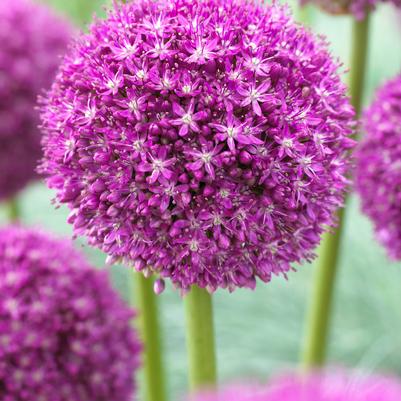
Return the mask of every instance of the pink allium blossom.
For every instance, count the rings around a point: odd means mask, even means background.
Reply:
[[[386,2],[391,3],[396,7],[401,8],[401,0],[300,0],[301,6],[310,3],[315,4],[320,7],[327,12],[331,14],[337,15],[346,14],[352,14],[357,20],[361,20],[365,17],[367,12],[374,10],[378,4]]]
[[[36,176],[35,170],[37,162],[41,157],[39,125],[39,114],[36,109],[37,97],[43,88],[48,89],[56,73],[60,60],[60,56],[65,52],[71,33],[70,27],[66,21],[55,15],[48,7],[37,4],[30,0],[0,1],[0,172],[0,201],[12,197]]]
[[[269,387],[266,397],[259,401],[363,401],[397,401],[401,399],[401,385],[399,381],[394,378],[371,375],[367,375],[362,372],[335,372],[317,373],[307,376],[294,376],[283,377],[272,381]]]
[[[272,381],[269,386],[250,386],[246,387],[234,386],[216,393],[206,393],[190,398],[190,401],[399,401],[401,398],[401,384],[393,378],[382,377],[378,376],[367,376],[363,374],[351,373],[335,372],[333,373],[322,373],[299,377],[293,375],[279,378]]]
[[[335,224],[334,212],[342,203],[347,183],[346,174],[354,115],[338,72],[339,64],[330,57],[326,43],[292,21],[286,9],[278,5],[268,6],[245,0],[143,0],[115,6],[105,21],[96,21],[89,33],[77,41],[72,52],[67,56],[43,108],[44,147],[45,155],[41,168],[50,187],[56,189],[58,202],[69,204],[71,211],[69,219],[77,234],[87,236],[91,244],[99,247],[108,254],[111,261],[120,260],[147,274],[152,272],[171,279],[175,286],[184,290],[194,283],[213,291],[219,288],[254,287],[257,277],[266,282],[275,274],[285,274],[290,268],[290,263],[310,260],[323,232]],[[82,123],[85,114],[91,117]]]
[[[401,259],[401,227],[400,223],[401,215],[401,89],[401,75],[391,80],[378,90],[375,99],[369,108],[364,113],[363,122],[366,133],[356,153],[357,166],[356,171],[356,189],[360,196],[363,212],[372,219],[378,239],[387,250],[390,257],[397,260]]]
[[[58,240],[44,233],[16,226],[0,228],[0,400],[5,401],[130,401],[135,387],[133,375],[139,364],[140,345],[130,322],[134,314],[123,302],[112,287],[105,272],[96,270],[87,264],[84,258],[72,248],[69,241]]]

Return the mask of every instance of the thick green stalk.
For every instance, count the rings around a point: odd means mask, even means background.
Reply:
[[[20,209],[19,204],[17,198],[13,198],[15,199],[10,200],[7,206],[8,206],[8,217],[11,222],[17,222],[20,217]]]
[[[350,80],[350,95],[358,118],[360,114],[363,96],[363,89],[367,68],[369,34],[370,16],[368,13],[363,21],[356,21],[353,23],[352,44]]]
[[[193,286],[185,298],[186,323],[187,347],[189,366],[189,378],[190,390],[194,391],[205,388],[216,387],[216,365],[213,318],[212,296],[204,289],[202,289],[197,286]]]
[[[312,21],[313,17],[312,12],[313,14],[313,5],[309,4],[305,4],[303,5],[299,5],[295,13],[296,20],[300,23],[307,27],[312,25]]]
[[[151,278],[145,278],[142,273],[134,272],[136,303],[138,314],[138,318],[139,328],[144,346],[143,358],[144,382],[146,397],[146,401],[166,401],[165,380],[163,365],[161,338],[161,332],[158,314],[158,301],[157,296],[153,290],[154,280]]]
[[[326,234],[323,238],[318,263],[316,267],[314,282],[314,286],[311,298],[311,303],[309,307],[307,325],[306,340],[304,346],[302,360],[304,369],[310,369],[324,364],[326,356],[327,341],[329,332],[330,320],[336,274],[339,256],[339,250],[343,228],[344,208],[339,213],[339,224],[334,234]]]
[[[340,247],[345,215],[345,209],[342,209],[338,215],[339,222],[338,227],[335,233],[325,235],[321,247],[314,280],[314,288],[312,293],[307,325],[306,338],[303,351],[302,360],[304,369],[312,369],[324,364],[326,358],[326,354],[335,284],[337,270],[340,253]],[[363,92],[363,88],[366,71],[368,47],[369,15],[362,21],[354,21],[353,25],[350,79],[350,92],[352,103],[358,116],[360,115]]]
[[[98,2],[97,0],[74,0],[75,9],[74,10],[74,14],[77,19],[77,20],[81,26],[86,26],[90,21],[92,17],[92,15],[95,11],[95,8]]]

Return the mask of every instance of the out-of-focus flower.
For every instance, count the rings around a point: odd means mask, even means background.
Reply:
[[[44,233],[20,227],[12,226],[0,229],[0,399],[4,401],[108,401],[112,400],[130,401],[135,389],[133,374],[138,367],[141,346],[130,324],[133,313],[123,302],[111,286],[105,272],[96,270],[89,265],[82,256],[73,249],[68,241],[57,240]]]
[[[72,31],[68,23],[56,15],[46,6],[37,4],[30,0],[17,0],[7,1],[0,1],[0,155],[0,201],[12,197],[36,176],[35,170],[37,162],[41,155],[39,124],[39,114],[36,108],[37,98],[43,88],[48,89],[54,77],[60,61],[60,57],[65,51]]]
[[[292,375],[273,380],[268,387],[258,386],[252,386],[244,387],[236,386],[214,393],[206,393],[190,398],[190,401],[397,401],[401,399],[401,385],[396,379],[392,378],[376,376],[367,376],[363,374],[339,372],[332,373],[317,373],[306,376],[298,376]]]
[[[50,187],[56,189],[59,202],[68,204],[71,210],[70,220],[77,234],[88,236],[90,242],[110,255],[110,260],[122,259],[144,273],[154,272],[171,279],[175,286],[186,291],[193,283],[212,291],[218,288],[254,287],[256,277],[268,283],[273,274],[285,274],[290,268],[290,263],[310,260],[323,232],[335,224],[334,212],[342,203],[347,182],[348,150],[352,145],[353,111],[338,73],[339,64],[331,58],[325,42],[293,22],[286,9],[277,5],[269,6],[243,0],[194,0],[153,1],[143,0],[115,6],[105,21],[96,21],[88,35],[81,38],[66,58],[43,108],[44,143],[45,157],[41,166]]]
[[[335,372],[317,373],[306,376],[292,376],[284,377],[272,382],[268,390],[266,398],[260,401],[307,401],[311,400],[316,401],[396,401],[401,399],[401,385],[399,381],[394,378],[379,376],[372,376],[356,372]]]
[[[337,15],[346,14],[352,14],[356,19],[361,20],[365,17],[367,12],[374,10],[378,4],[388,2],[399,8],[401,7],[401,0],[300,0],[301,6],[310,3],[315,4],[320,7],[325,11],[331,14]]]
[[[363,122],[366,133],[356,153],[357,166],[356,171],[356,189],[360,196],[363,212],[373,220],[378,240],[385,246],[390,257],[397,260],[401,259],[401,210],[400,206],[401,198],[401,75],[391,80],[378,90],[375,99],[369,108],[364,113]]]

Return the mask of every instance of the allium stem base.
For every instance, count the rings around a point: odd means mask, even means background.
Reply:
[[[320,251],[320,256],[315,274],[314,285],[307,323],[307,331],[302,358],[303,366],[306,369],[317,367],[324,364],[326,357],[326,353],[331,311],[334,294],[334,288],[338,262],[340,251],[341,237],[343,229],[344,218],[344,208],[339,213],[339,224],[334,234],[326,234],[323,238],[322,245]]]
[[[191,391],[207,388],[214,387],[217,382],[214,334],[212,296],[204,289],[202,289],[197,286],[193,286],[190,292],[186,295],[185,300],[187,336],[187,346],[189,365],[189,383]]]
[[[143,361],[146,401],[166,401],[165,380],[162,355],[163,355],[161,340],[161,332],[158,314],[158,304],[157,296],[153,290],[153,279],[144,277],[142,273],[138,273],[134,272],[136,303],[138,314],[139,329],[144,346]]]

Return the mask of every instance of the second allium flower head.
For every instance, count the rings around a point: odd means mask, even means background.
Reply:
[[[37,127],[39,123],[39,114],[36,108],[37,98],[43,89],[49,89],[72,33],[72,29],[67,22],[55,14],[46,6],[38,4],[31,0],[14,0],[10,1],[2,0],[0,4],[0,170],[0,202],[14,196],[30,181],[36,177],[35,168],[38,160],[41,156],[40,133]]]
[[[49,186],[56,189],[58,200],[69,205],[76,233],[88,236],[91,243],[103,249],[113,260],[122,259],[139,270],[151,269],[185,290],[193,283],[213,291],[218,288],[254,287],[256,277],[268,282],[272,275],[287,272],[291,263],[310,259],[323,231],[334,224],[333,212],[342,204],[346,184],[347,152],[351,145],[353,112],[338,74],[338,63],[332,60],[324,42],[294,23],[285,8],[241,0],[235,1],[143,0],[115,7],[106,20],[96,22],[89,33],[78,41],[62,66],[43,111],[45,157],[41,169],[48,177]]]
[[[105,401],[112,400],[130,401],[135,391],[134,373],[139,365],[141,346],[130,321],[134,315],[113,289],[105,272],[93,269],[81,255],[74,250],[70,242],[56,239],[45,233],[35,230],[12,226],[0,229],[0,400],[5,401]]]
[[[401,260],[401,229],[400,224],[401,212],[400,208],[401,190],[401,76],[399,75],[382,86],[378,91],[375,99],[371,105],[365,112],[363,118],[363,123],[366,134],[363,138],[356,154],[357,165],[356,172],[356,189],[360,196],[363,212],[372,219],[378,239],[385,247],[390,257],[396,260]]]

